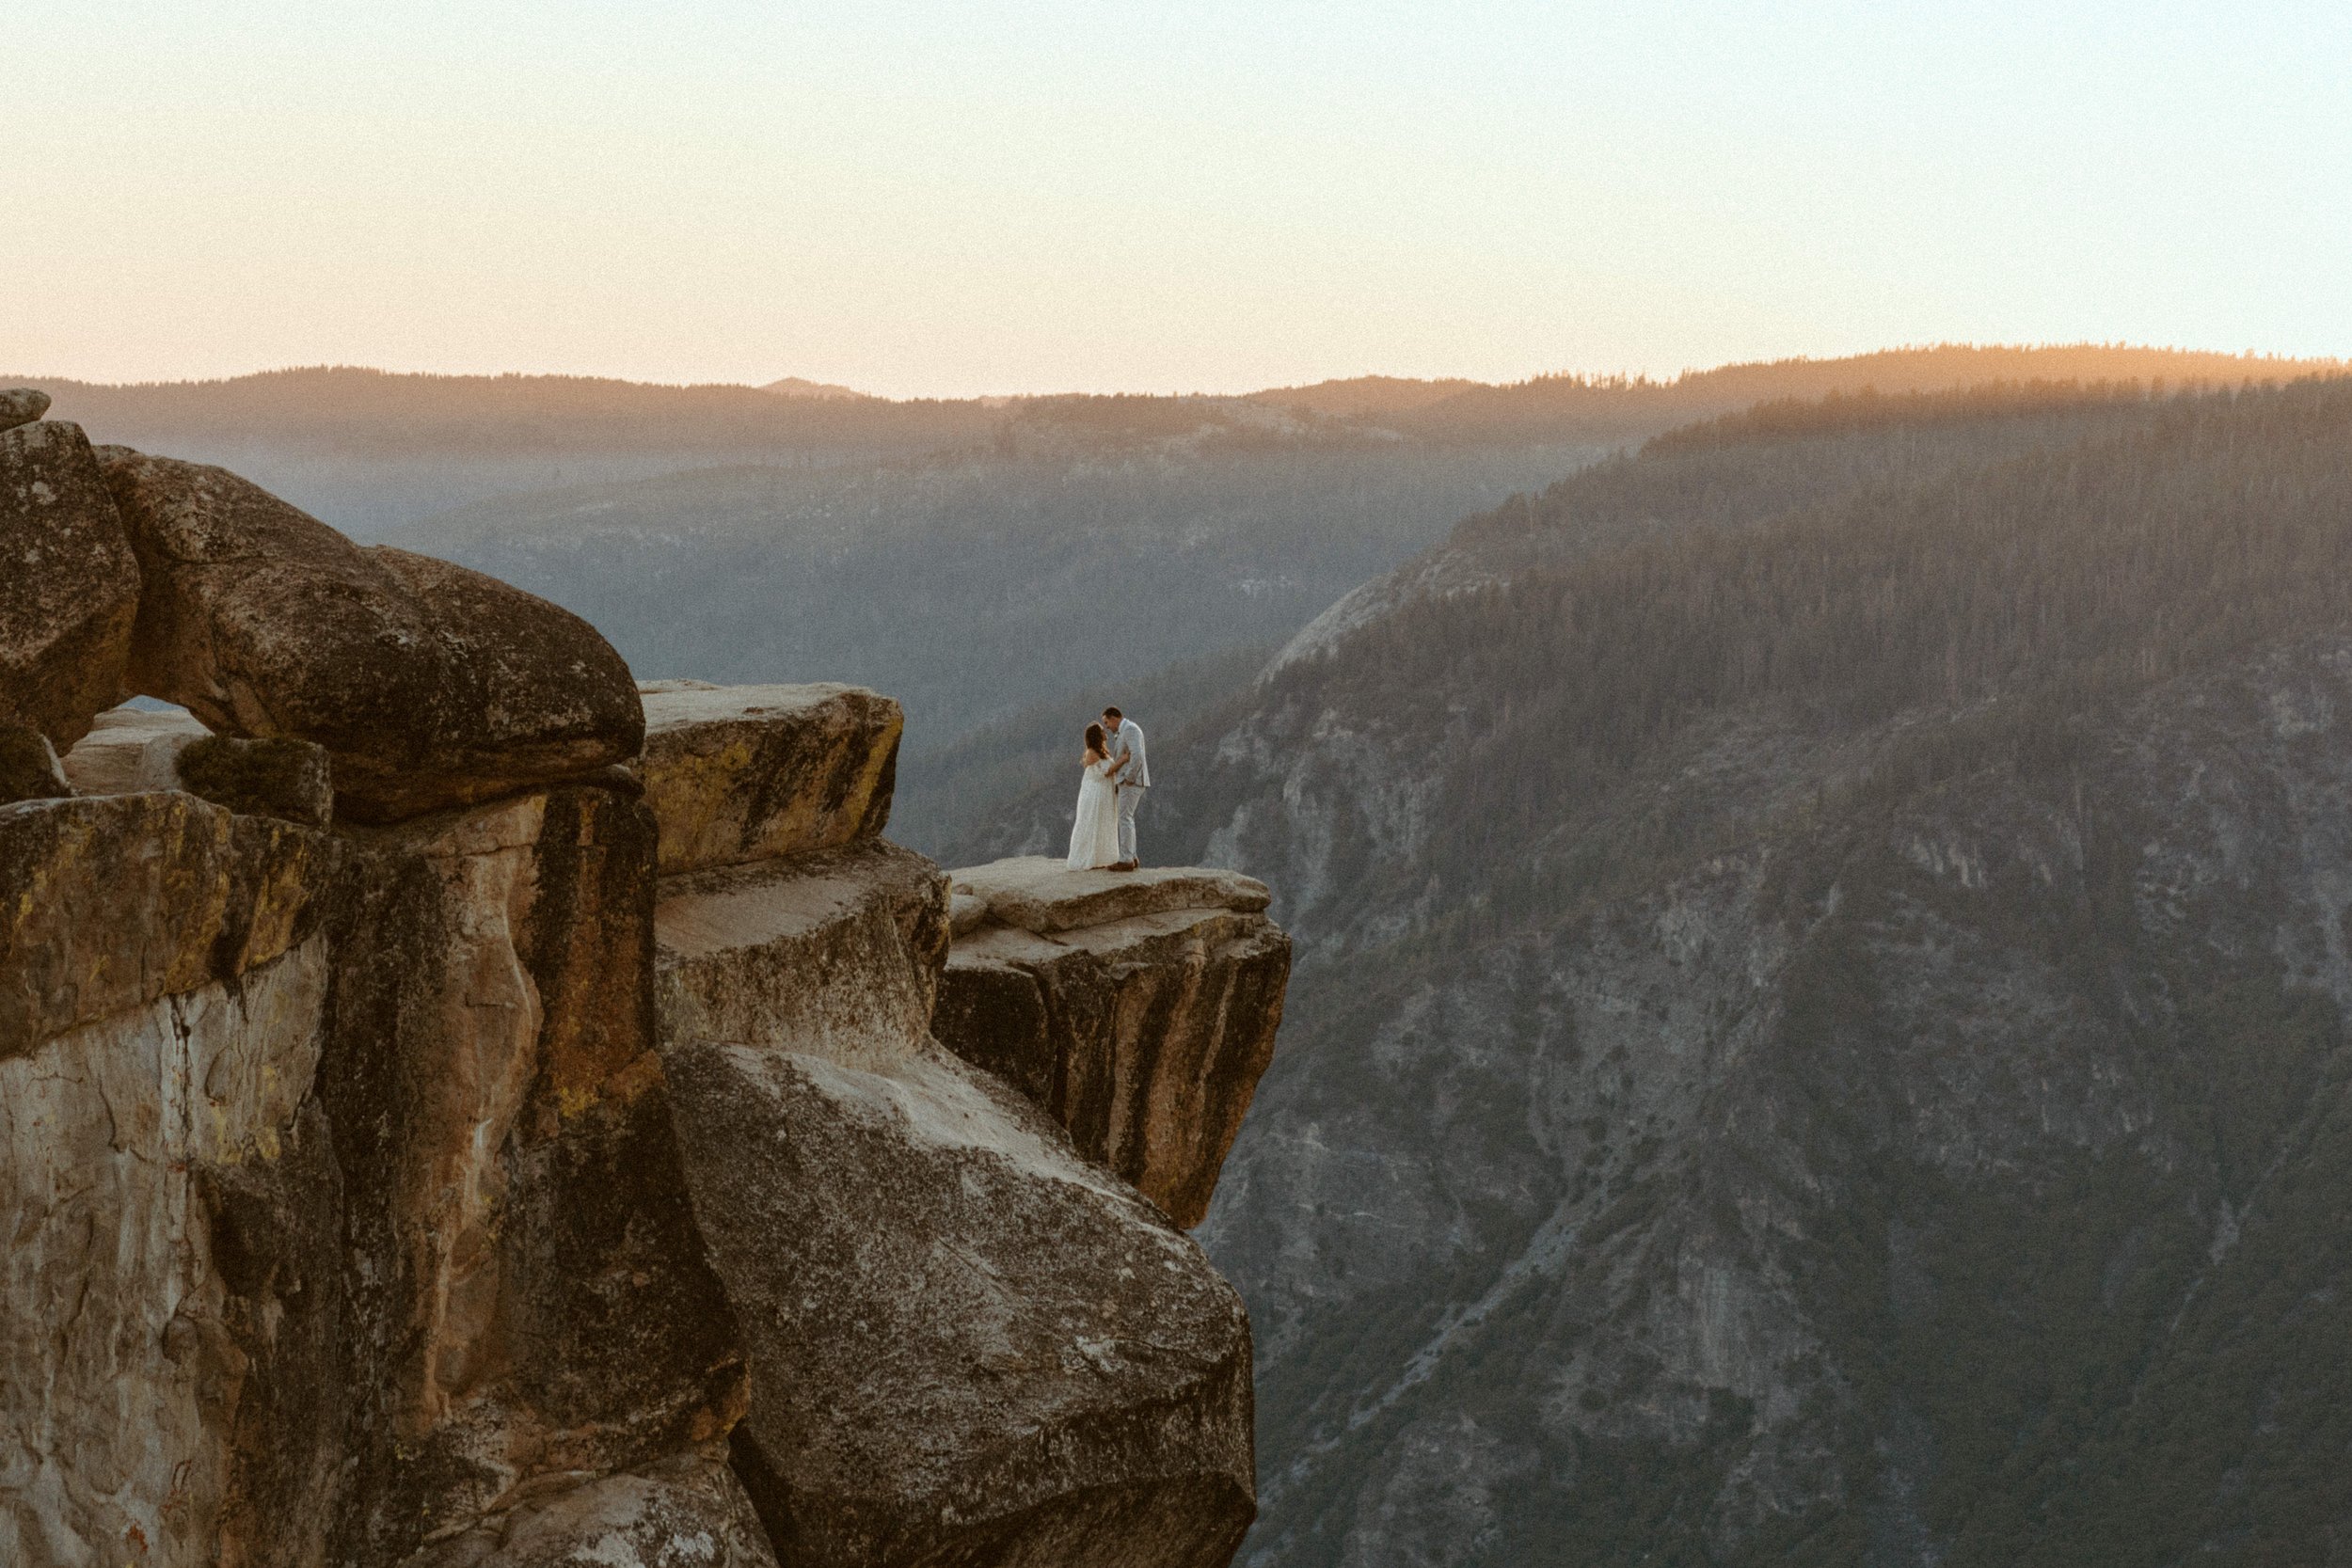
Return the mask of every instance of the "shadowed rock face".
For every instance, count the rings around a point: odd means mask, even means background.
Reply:
[[[340,811],[356,820],[386,823],[586,773],[631,756],[642,740],[642,713],[625,664],[596,631],[568,612],[477,573],[397,550],[362,548],[290,505],[218,467],[115,451],[104,472],[145,577],[128,679],[135,690],[185,705],[212,729],[230,736],[312,739],[330,752]]]
[[[0,718],[13,717],[45,735],[61,751],[87,732],[91,717],[119,702],[140,589],[139,567],[82,429],[63,421],[39,421],[0,431]]]
[[[650,986],[654,823],[639,800],[578,787],[474,809],[362,838],[360,926],[371,937],[346,950],[337,976],[336,1024],[319,1076],[347,1189],[357,1336],[351,1378],[359,1402],[353,1495],[335,1537],[338,1551],[356,1560],[392,1560],[439,1530],[508,1507],[556,1479],[633,1467],[723,1436],[742,1408],[744,1375],[731,1315],[695,1239],[653,1037]]]
[[[736,1437],[737,1464],[786,1560],[817,1566],[925,1563],[1223,1564],[1253,1516],[1248,1326],[1235,1300],[1190,1243],[1133,1190],[1074,1156],[1060,1130],[1007,1086],[940,1050],[927,1031],[946,941],[946,879],[919,856],[874,843],[666,882],[659,915],[663,1048],[698,1222],[742,1324],[755,1372],[751,1411]]]
[[[662,825],[661,869],[666,873],[707,869],[825,847],[878,835],[889,816],[903,719],[898,703],[862,689],[829,684],[721,688],[689,680],[642,684],[646,727],[644,752],[634,768]]]
[[[63,772],[60,758],[45,736],[29,726],[0,720],[0,805],[24,800],[64,798],[73,793]]]
[[[1223,1162],[1275,1047],[1291,958],[1290,940],[1263,915],[1264,887],[1234,873],[1173,870],[1121,875],[1068,871],[1051,861],[1020,859],[954,874],[962,917],[944,979],[933,1029],[950,1051],[1005,1079],[1067,1128],[1077,1149],[1132,1182],[1187,1229],[1204,1218]]]

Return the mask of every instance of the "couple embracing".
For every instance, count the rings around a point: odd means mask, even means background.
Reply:
[[[1086,726],[1084,768],[1067,866],[1072,869],[1136,870],[1139,864],[1136,844],[1136,814],[1150,782],[1143,730],[1115,706],[1104,708],[1101,722]]]

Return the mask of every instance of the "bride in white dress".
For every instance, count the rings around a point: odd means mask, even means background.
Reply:
[[[1104,868],[1119,862],[1117,796],[1105,734],[1101,724],[1089,724],[1085,731],[1085,762],[1067,865],[1071,869]]]

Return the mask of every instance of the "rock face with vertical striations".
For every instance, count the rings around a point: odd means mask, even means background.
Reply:
[[[0,430],[0,719],[11,718],[42,733],[61,752],[87,733],[93,716],[119,702],[141,584],[139,566],[82,429],[63,421],[36,421]]]
[[[183,705],[213,730],[236,736],[311,739],[330,753],[340,812],[358,822],[389,822],[589,773],[634,755],[642,740],[643,716],[626,665],[594,629],[561,609],[465,568],[388,548],[363,548],[270,494],[220,468],[121,451],[109,456],[104,472],[145,577],[128,679],[134,690]]]
[[[17,717],[1,720],[0,827],[0,1532],[9,1568],[885,1568],[993,1564],[1223,1568],[1254,1514],[1249,1333],[1238,1298],[1187,1237],[1014,1088],[931,1038],[951,938],[948,879],[926,859],[882,841],[900,723],[895,703],[850,688],[656,689],[656,744],[636,752],[637,698],[595,634],[548,607],[424,558],[363,550],[230,474],[116,451],[106,459],[146,571],[127,685],[186,701],[192,713],[57,710],[70,751]],[[1121,958],[1194,995],[1253,913],[1158,892],[1160,933]],[[1279,987],[1219,1004],[1279,1015]]]
[[[1290,967],[1290,939],[1265,916],[1265,887],[1235,873],[1172,868],[1124,874],[1069,871],[1057,861],[1031,857],[955,872],[954,887],[962,909],[933,1027],[950,1051],[1009,1081],[1067,1128],[1078,1150],[1131,1181],[1187,1229],[1204,1218],[1224,1159],[1272,1053]]]
[[[358,837],[359,930],[339,964],[336,1025],[319,1076],[347,1189],[345,1231],[361,1255],[381,1261],[355,1285],[354,1385],[360,1405],[352,1497],[336,1544],[347,1555],[397,1558],[452,1526],[511,1507],[557,1480],[609,1474],[723,1438],[741,1408],[744,1372],[730,1315],[695,1238],[653,1037],[649,981],[655,827],[640,800],[599,788],[577,787],[523,797]]]

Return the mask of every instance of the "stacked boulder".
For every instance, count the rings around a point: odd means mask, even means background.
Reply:
[[[1235,1295],[1158,1206],[1113,1172],[1126,1157],[932,1039],[953,924],[946,878],[884,840],[901,719],[895,703],[851,688],[636,687],[612,647],[578,618],[478,573],[348,539],[222,469],[90,445],[34,393],[0,397],[0,1561],[37,1567],[125,1562],[439,1568],[572,1564],[1223,1564],[1252,1517],[1248,1331]],[[1200,991],[1173,947],[1162,954],[1170,995]],[[1188,1156],[1212,1183],[1229,1129]],[[131,693],[180,704],[184,714],[117,707]]]

